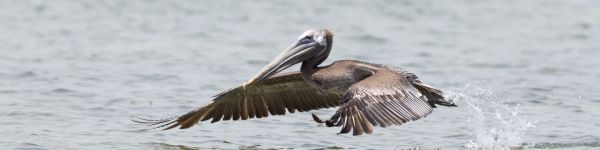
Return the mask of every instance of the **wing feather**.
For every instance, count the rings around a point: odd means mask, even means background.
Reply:
[[[418,89],[414,87],[403,72],[383,69],[368,77],[352,85],[344,96],[344,102],[329,121],[336,125],[343,124],[340,134],[349,133],[351,129],[354,135],[360,135],[364,133],[368,134],[372,133],[372,126],[378,126],[385,127],[393,125],[400,125],[410,121],[416,120],[424,117],[432,112],[432,107],[428,102],[427,97],[421,93]]]
[[[212,119],[211,123],[217,122],[223,120],[246,120],[250,118],[258,118],[267,117],[270,115],[284,115],[286,111],[293,113],[297,110],[301,112],[311,110],[338,106],[341,96],[337,94],[322,92],[305,82],[302,78],[299,72],[290,72],[292,73],[279,74],[261,82],[238,87],[219,94],[208,104],[178,117],[170,119],[151,120],[140,118],[134,121],[147,124],[155,128],[160,128],[169,129],[178,127],[182,129],[191,127],[200,121],[204,121]],[[349,125],[350,128],[355,125]]]

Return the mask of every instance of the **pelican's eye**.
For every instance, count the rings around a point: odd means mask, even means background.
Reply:
[[[305,43],[310,43],[308,42],[312,41],[312,37],[310,36],[306,36],[300,40],[301,41],[299,42],[304,44]]]
[[[311,40],[312,38],[312,36],[307,36],[302,39]]]

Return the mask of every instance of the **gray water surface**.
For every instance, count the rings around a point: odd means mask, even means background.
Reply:
[[[5,149],[122,149],[283,148],[307,149],[324,148],[390,149],[419,147],[423,148],[466,149],[474,148],[503,149],[511,147],[540,149],[553,148],[576,149],[600,149],[600,143],[600,17],[600,0],[539,0],[519,1],[515,0],[397,1],[192,1],[168,1],[164,0],[142,1],[81,1],[1,0],[0,5],[0,148]],[[425,118],[399,126],[376,128],[374,134],[365,136],[337,135],[339,128],[327,128],[312,121],[309,113],[299,113],[245,121],[209,123],[202,123],[187,130],[141,131],[144,127],[129,121],[131,115],[142,115],[159,118],[176,116],[209,102],[213,95],[244,82],[297,38],[304,30],[327,28],[335,33],[333,50],[326,64],[342,59],[352,59],[401,67],[417,74],[421,80],[444,90],[460,106],[455,108],[441,107]],[[323,117],[331,116],[335,109],[311,111]]]

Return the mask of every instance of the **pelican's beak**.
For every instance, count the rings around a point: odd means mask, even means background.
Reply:
[[[256,76],[250,80],[249,80],[244,84],[248,84],[260,82],[294,65],[309,59],[312,57],[317,55],[325,49],[325,46],[319,45],[316,41],[307,39],[301,39],[293,44],[268,64],[259,72],[258,72]]]

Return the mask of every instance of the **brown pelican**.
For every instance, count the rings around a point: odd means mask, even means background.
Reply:
[[[219,94],[209,103],[178,117],[159,120],[139,119],[134,121],[148,124],[157,128],[171,129],[178,127],[182,129],[188,128],[199,122],[212,119],[211,123],[223,120],[245,120],[251,118],[260,118],[272,115],[284,115],[287,111],[291,113],[339,106],[335,114],[328,120],[323,121],[313,113],[313,119],[319,123],[325,123],[327,127],[339,126],[343,127],[339,134],[347,133],[352,130],[354,135],[360,135],[364,133],[372,134],[373,126],[386,127],[392,125],[398,125],[427,116],[437,105],[456,106],[452,101],[444,98],[441,91],[423,83],[413,74],[398,68],[352,60],[340,60],[326,66],[319,66],[328,56],[332,47],[333,33],[328,30],[308,30],[301,35],[297,41],[263,68],[256,76],[240,86]],[[302,62],[300,72],[279,73],[287,68]]]

